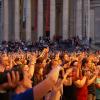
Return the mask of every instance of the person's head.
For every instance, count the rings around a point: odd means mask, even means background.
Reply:
[[[58,66],[59,65],[59,61],[55,59],[52,59],[51,64],[52,69],[53,68]]]
[[[22,64],[21,59],[18,57],[16,57],[15,60],[16,66],[18,64]]]
[[[22,72],[26,72],[25,73],[29,71],[29,66],[27,65],[23,65],[22,70],[24,71]]]
[[[4,64],[8,63],[9,59],[6,53],[2,54],[1,58],[1,62]]]
[[[82,63],[82,67],[86,67],[88,63],[88,59],[87,58],[83,58]]]
[[[30,73],[28,71],[29,71],[29,68],[28,65],[15,65],[14,67],[18,66],[20,68],[20,73],[22,73],[22,74],[20,74],[21,76],[20,77],[23,77],[22,80],[20,80],[19,84],[25,88],[25,89],[31,88],[32,87],[32,82],[30,78]],[[23,76],[22,76],[23,75]]]
[[[10,68],[10,60],[7,54],[6,53],[2,54],[2,55],[0,59],[2,60],[0,61],[1,63],[5,68],[5,70],[9,70]]]
[[[60,52],[57,52],[55,55],[55,59],[58,60],[60,59]]]
[[[36,65],[40,68],[44,68],[46,65],[46,60],[43,58],[41,57],[36,60]]]
[[[95,56],[92,61],[96,66],[99,61],[99,58]]]
[[[72,67],[77,67],[78,63],[78,61],[77,60],[73,60],[70,65]]]
[[[68,55],[66,53],[63,55],[63,59],[66,61],[69,61],[70,60]]]
[[[75,60],[71,62],[70,67],[72,67],[73,68],[72,73],[72,79],[74,82],[77,78],[77,72],[78,66],[78,62],[79,61]]]

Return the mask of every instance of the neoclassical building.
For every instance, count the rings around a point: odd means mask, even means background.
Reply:
[[[81,39],[85,38],[89,39],[90,37],[93,39],[94,43],[97,42],[99,42],[100,44],[100,0],[0,0],[0,40],[29,40],[36,41],[41,36],[49,35],[52,40],[55,37],[53,36],[58,36],[62,37],[63,40],[70,38],[68,37],[79,36],[80,38]]]

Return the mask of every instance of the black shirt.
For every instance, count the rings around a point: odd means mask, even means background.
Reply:
[[[76,87],[73,83],[71,86],[64,86],[63,89],[63,100],[76,100],[76,93],[75,95],[76,91]]]

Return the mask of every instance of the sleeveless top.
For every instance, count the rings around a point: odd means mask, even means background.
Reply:
[[[76,90],[76,94],[77,100],[87,100],[88,96],[88,91],[87,84],[83,84],[85,85],[81,88],[77,88]],[[82,79],[82,77],[79,78]]]

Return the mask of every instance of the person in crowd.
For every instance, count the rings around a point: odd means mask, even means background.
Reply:
[[[71,80],[71,83],[66,85],[67,84],[64,84],[63,91],[63,100],[67,100],[65,99],[70,100],[77,100],[76,97],[76,87],[74,83],[77,79],[78,78],[77,73],[78,73],[77,66],[78,62],[75,60],[71,62],[69,66],[69,67],[73,68],[72,74],[70,78],[69,76],[69,80]]]
[[[20,91],[22,92],[20,93],[16,91],[16,94],[13,95],[11,99],[12,100],[28,100],[26,99],[33,100],[39,100],[49,92],[57,81],[58,80],[59,72],[61,68],[60,67],[56,67],[58,68],[55,68],[49,73],[47,78],[38,84],[34,87],[24,92]],[[16,87],[17,84],[19,84],[19,77],[20,77],[17,71],[16,73],[14,72],[13,71],[11,76],[9,73],[7,74],[8,82],[1,85],[0,88],[1,91],[9,87],[13,87],[12,88]]]
[[[100,65],[98,65],[99,74],[98,75],[96,79],[96,100],[100,100]]]
[[[71,74],[73,69],[71,68],[69,69],[67,69],[65,74],[63,76],[60,72],[60,76],[58,80],[57,81],[57,82],[52,89],[47,95],[45,99],[46,100],[58,100],[62,99],[63,89],[63,84],[67,84],[65,85],[67,86],[72,83],[72,81],[70,82],[69,78],[68,80],[68,75],[70,75]]]
[[[40,57],[36,60],[36,64],[33,78],[34,82],[32,83],[35,85],[40,82],[44,79],[43,74],[44,69],[46,65],[46,60],[44,58]]]
[[[78,80],[74,82],[77,88],[76,90],[76,94],[77,100],[81,100],[79,99],[83,100],[87,100],[88,96],[88,88],[87,87],[92,84],[95,80],[97,76],[95,73],[92,78],[89,78],[89,75],[86,70],[89,69],[87,67],[89,65],[85,64],[89,62],[85,59],[85,61],[82,61],[82,64],[81,69],[79,75],[80,75]],[[84,60],[84,59],[83,58],[83,60]],[[84,70],[85,70],[85,71],[84,72]],[[86,65],[87,65],[87,66],[86,66]]]
[[[0,84],[0,97],[4,96],[3,95],[11,100],[22,100],[20,99],[27,100],[27,99],[34,100],[61,100],[59,99],[66,100],[90,100],[94,98],[98,99],[99,95],[97,94],[99,94],[98,89],[99,91],[99,82],[98,80],[99,76],[98,71],[98,67],[100,60],[100,53],[99,51],[95,53],[93,52],[84,52],[78,51],[66,52],[62,50],[56,50],[59,48],[55,48],[54,52],[49,46],[44,48],[43,50],[37,49],[33,51],[31,51],[31,49],[29,45],[31,45],[30,43],[20,42],[22,43],[17,43],[18,48],[20,48],[18,50],[14,49],[10,48],[10,51],[4,52],[0,52],[0,79],[2,74],[10,71],[11,72],[7,74],[7,78],[8,82],[7,81],[3,84]],[[14,66],[21,66],[23,77],[21,80],[20,77],[21,77],[19,71],[13,70],[11,70],[17,68]],[[14,45],[16,45],[16,43],[10,43],[12,44],[7,47],[11,46],[14,48],[13,44]],[[5,93],[11,93],[7,96],[5,96],[4,92]],[[26,48],[27,46],[27,51],[24,51],[24,47]],[[4,98],[0,100],[8,100]],[[37,47],[38,49],[38,45],[37,43]],[[7,46],[7,41],[6,44]]]

